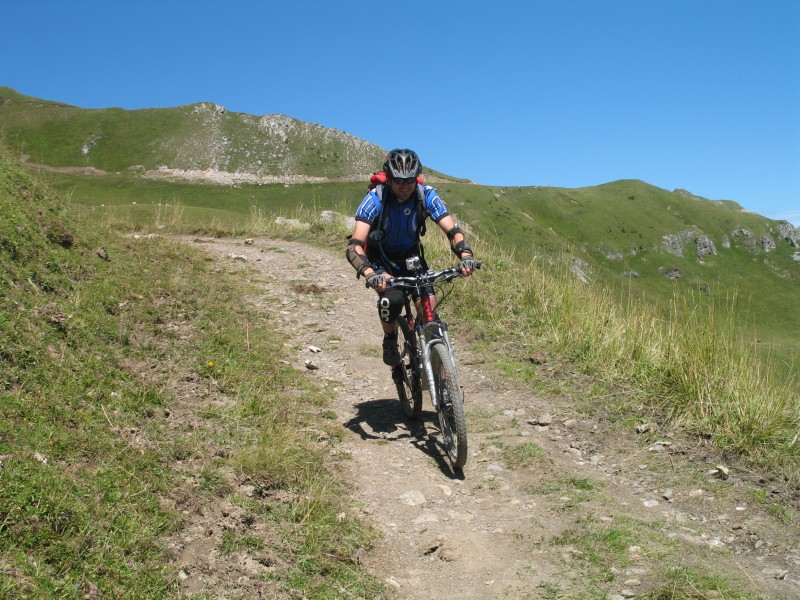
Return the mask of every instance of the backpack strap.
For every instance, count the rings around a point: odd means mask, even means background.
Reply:
[[[383,247],[383,230],[389,211],[384,211],[384,203],[383,192],[386,184],[378,183],[373,189],[379,200],[379,208],[378,217],[371,229],[369,239],[373,239],[374,232],[374,239],[377,243],[378,248],[385,267],[389,269],[390,267],[397,268],[397,265],[390,260],[386,254]]]
[[[384,205],[383,192],[385,188],[385,184],[379,184],[374,188],[374,192],[375,192],[380,202],[379,207],[379,212],[375,227],[380,230],[383,230],[388,214],[388,211],[384,211]]]
[[[427,211],[425,209],[425,195],[422,184],[417,183],[417,199],[416,199],[418,235],[421,237],[426,234],[426,223],[428,215]]]

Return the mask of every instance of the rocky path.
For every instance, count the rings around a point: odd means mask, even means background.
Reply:
[[[463,474],[452,472],[438,445],[438,429],[427,396],[422,421],[410,422],[402,416],[389,372],[380,359],[380,328],[376,317],[374,293],[364,288],[339,252],[282,240],[185,240],[206,250],[222,263],[256,269],[262,313],[285,334],[292,364],[335,392],[331,409],[349,433],[341,447],[351,458],[345,465],[360,516],[383,534],[364,562],[385,582],[391,598],[546,598],[599,597],[604,591],[611,598],[642,596],[663,583],[663,572],[670,567],[737,577],[771,598],[800,598],[800,532],[790,501],[780,502],[783,491],[719,463],[708,450],[635,419],[625,427],[602,420],[583,400],[591,385],[544,358],[540,381],[527,387],[501,377],[454,334],[461,378],[465,393],[470,452]],[[480,272],[470,284],[479,285]]]

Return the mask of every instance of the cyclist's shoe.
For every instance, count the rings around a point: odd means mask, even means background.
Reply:
[[[397,334],[392,335],[385,335],[383,339],[383,362],[390,366],[395,366],[400,363],[401,359],[397,344]]]

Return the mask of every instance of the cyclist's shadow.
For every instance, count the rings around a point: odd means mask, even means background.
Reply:
[[[446,453],[439,440],[438,418],[435,412],[423,410],[418,420],[410,420],[403,415],[398,399],[383,399],[367,400],[355,405],[358,413],[343,425],[367,440],[403,441],[408,440],[416,447],[435,460],[441,471],[451,479],[463,479],[463,473],[452,469],[447,459]]]

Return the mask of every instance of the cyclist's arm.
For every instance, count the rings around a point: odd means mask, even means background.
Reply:
[[[347,259],[356,270],[359,277],[367,278],[377,272],[371,266],[364,250],[365,245],[371,229],[371,225],[365,221],[357,220],[347,248]],[[382,292],[386,290],[386,283],[384,282],[375,288],[378,292]],[[387,273],[386,278],[390,277]]]
[[[474,254],[468,242],[464,233],[458,226],[454,219],[448,214],[440,219],[438,223],[450,240],[451,248],[461,261],[459,268],[463,276],[469,276],[477,265],[473,259]]]
[[[449,238],[450,236],[451,244],[460,258],[473,255],[472,251],[467,242],[465,235],[460,229],[451,215],[446,215],[437,223]],[[463,245],[463,250],[458,251],[459,245]]]
[[[374,269],[370,266],[369,261],[364,250],[369,233],[371,228],[370,224],[364,221],[357,220],[347,248],[347,259],[356,270],[359,277],[366,277],[374,273]]]

